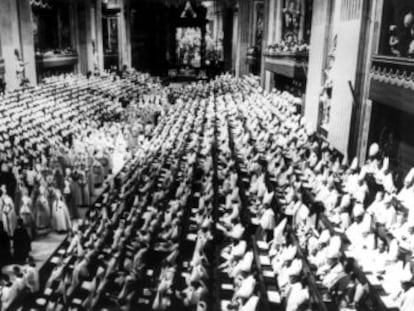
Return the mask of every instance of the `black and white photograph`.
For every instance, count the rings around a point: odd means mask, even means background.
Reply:
[[[414,311],[414,0],[0,0],[0,311]]]

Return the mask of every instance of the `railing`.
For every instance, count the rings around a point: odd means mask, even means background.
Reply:
[[[267,51],[263,54],[267,57],[271,57],[278,58],[285,57],[301,59],[306,58],[307,60],[309,53],[307,52],[273,52]]]
[[[67,66],[72,66],[78,63],[78,56],[75,52],[74,54],[49,54],[37,55],[36,58],[36,65],[45,69],[48,68],[53,68]]]
[[[412,98],[414,95],[414,59],[374,55],[372,61],[372,65],[370,73],[370,89],[369,96],[371,100],[378,102],[409,113],[414,113],[414,107],[412,104]]]
[[[308,58],[308,53],[299,53],[285,52],[283,53],[277,53],[273,54],[266,53],[264,54],[265,60],[264,64],[264,69],[287,77],[298,79],[306,79],[307,74]]]

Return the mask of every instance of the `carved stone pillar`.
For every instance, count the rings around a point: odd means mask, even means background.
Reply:
[[[29,79],[30,84],[36,84],[36,75],[32,24],[31,13],[31,9],[29,0],[0,0],[0,31],[2,56],[4,60],[5,68],[5,75],[6,89],[12,90],[18,87],[20,83],[16,74],[17,66],[17,59],[15,55],[15,49],[19,54],[20,58],[25,64],[25,77]]]
[[[97,54],[98,67],[100,72],[103,72],[104,68],[104,58],[103,43],[102,22],[102,0],[96,0],[95,5],[95,14],[96,16],[95,21],[96,25],[95,32],[96,32],[95,37],[96,50]]]
[[[359,70],[360,60],[366,56],[361,53],[362,40],[365,33],[365,25],[367,21],[367,15],[364,11],[367,7],[368,0],[342,0],[340,4],[340,10],[337,25],[337,44],[335,64],[332,72],[333,86],[330,119],[328,127],[328,141],[343,154],[348,155],[349,139],[351,131],[351,126],[355,127],[354,121],[352,113],[358,103],[354,101],[350,85],[355,89],[357,98],[359,96],[356,85],[361,81],[357,78]]]
[[[25,63],[25,76],[29,81],[32,85],[37,83],[36,78],[36,67],[34,46],[33,29],[32,15],[31,8],[29,0],[17,0],[18,7],[19,26],[20,30],[21,54],[22,59]]]
[[[92,66],[92,36],[91,13],[91,9],[92,9],[90,0],[87,0],[78,2],[77,8],[78,36],[78,45],[77,49],[78,53],[79,67],[81,73],[84,74],[93,69]]]
[[[322,85],[324,82],[324,75],[323,71],[326,64],[326,56],[328,52],[331,27],[331,16],[334,12],[333,7],[333,2],[338,1],[314,0],[313,3],[313,11],[311,31],[308,67],[305,107],[304,116],[311,127],[316,130],[318,121],[319,111],[319,98]]]
[[[131,54],[130,31],[130,19],[129,0],[122,0],[121,3],[121,8],[119,18],[119,49],[119,67],[122,68],[125,64],[129,68],[131,65]]]
[[[227,71],[231,71],[232,67],[232,56],[233,28],[233,10],[230,8],[225,8],[225,10],[223,14],[223,43],[224,65],[224,70]]]
[[[251,8],[251,0],[239,0],[239,11],[238,34],[237,54],[236,63],[236,76],[242,76],[249,73],[248,72],[247,55],[247,51],[249,43],[249,35],[252,28],[250,25],[250,16],[249,12]]]

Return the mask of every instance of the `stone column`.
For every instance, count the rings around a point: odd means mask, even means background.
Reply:
[[[96,26],[95,42],[98,55],[98,59],[99,69],[100,72],[103,72],[104,68],[104,58],[103,43],[102,22],[102,0],[96,0],[96,10],[95,12],[96,16],[95,20]]]
[[[261,69],[262,67],[261,77],[262,85],[266,91],[270,91],[274,86],[274,73],[269,71],[265,71],[265,56],[263,55],[268,45],[276,43],[281,41],[282,37],[282,19],[283,1],[277,0],[265,0],[265,21],[265,31],[262,49],[262,62]]]
[[[239,33],[238,29],[239,21],[239,9],[237,8],[233,10],[233,21],[232,30],[233,28],[232,47],[231,52],[232,54],[231,59],[232,67],[231,67],[233,72],[236,73],[238,61],[238,53]]]
[[[272,32],[272,26],[271,28],[272,20],[272,10],[273,6],[272,5],[272,0],[264,0],[264,27],[263,40],[261,50],[261,60],[260,58],[261,66],[261,83],[262,87],[266,90],[269,90],[270,86],[269,85],[269,81],[268,74],[265,69],[265,57],[266,47],[268,46],[269,42],[269,37],[271,37],[270,33]]]
[[[378,53],[383,7],[383,0],[379,0],[374,2],[369,12],[366,12],[368,21],[368,24],[366,34],[366,38],[364,41],[365,46],[364,51],[365,57],[361,66],[358,66],[360,73],[365,73],[360,84],[362,85],[361,93],[361,101],[362,107],[360,107],[360,111],[357,115],[359,119],[355,121],[360,125],[355,133],[356,137],[354,139],[356,142],[356,156],[358,156],[360,163],[366,159],[366,155],[368,142],[368,138],[370,126],[372,106],[372,101],[368,98],[370,86],[370,77],[369,73],[371,64],[370,59],[370,55]]]
[[[229,8],[225,8],[224,10],[223,17],[223,44],[224,66],[224,70],[229,72],[232,68],[232,54],[233,30],[233,10]]]
[[[78,44],[77,51],[78,49],[79,68],[81,73],[85,74],[92,69],[92,42],[91,15],[91,4],[90,0],[86,0],[84,1],[79,1],[77,6],[78,34]]]
[[[273,13],[275,16],[275,23],[274,30],[273,35],[274,33],[273,41],[269,43],[271,43],[280,42],[282,39],[282,31],[283,13],[282,15],[283,9],[283,1],[275,0],[272,1],[276,1],[275,6],[275,12]]]
[[[357,98],[360,95],[358,91],[360,79],[357,77],[361,58],[367,57],[361,53],[365,31],[365,25],[367,21],[367,16],[364,11],[368,0],[342,0],[340,4],[340,13],[337,23],[337,45],[334,69],[332,73],[333,85],[330,121],[328,127],[328,141],[341,152],[352,157],[352,153],[349,152],[349,140],[351,132],[357,125],[352,123],[356,121],[353,116],[354,109],[357,109],[352,92],[349,85],[351,84],[356,93]]]
[[[78,62],[75,68],[75,73],[81,72],[80,67],[80,61],[79,40],[79,30],[78,11],[77,2],[74,1],[69,4],[70,23],[71,39],[71,44],[73,49],[77,52],[78,56]]]
[[[319,111],[319,98],[322,85],[324,81],[324,76],[323,71],[325,67],[325,61],[328,47],[330,42],[328,42],[330,35],[329,33],[331,28],[330,17],[333,12],[331,6],[333,5],[331,1],[321,0],[313,0],[313,11],[311,31],[308,67],[305,107],[304,116],[311,127],[316,130],[318,121]]]
[[[29,0],[17,0],[18,17],[20,29],[21,57],[25,63],[25,76],[29,81],[31,85],[37,84],[36,77],[36,67],[34,46],[33,29],[33,25],[31,8]]]
[[[249,12],[251,8],[251,1],[247,0],[239,0],[239,12],[238,35],[237,53],[236,70],[236,76],[242,76],[249,73],[248,72],[247,55],[247,51],[249,43],[249,34],[251,31],[252,27],[250,27],[250,16]]]
[[[131,66],[131,54],[130,31],[130,19],[129,0],[122,0],[121,3],[121,8],[118,21],[119,21],[118,26],[119,32],[118,30],[119,37],[118,35],[119,41],[119,68],[122,68],[125,64],[129,69]]]
[[[102,17],[102,0],[86,0],[84,1],[79,1],[77,7],[78,45],[77,49],[78,51],[80,72],[83,74],[94,70],[95,57],[93,51],[92,41],[94,43],[97,55],[96,59],[99,71],[103,72],[103,52]]]
[[[32,83],[36,83],[36,79],[33,76],[34,57],[33,44],[33,37],[32,40],[30,53],[30,43],[27,37],[28,30],[24,30],[24,43],[21,39],[22,37],[20,33],[20,25],[29,26],[29,22],[25,23],[20,23],[19,18],[21,7],[27,2],[27,7],[22,14],[27,18],[28,14],[27,10],[30,10],[29,0],[20,0],[25,3],[18,4],[18,0],[0,0],[0,27],[1,45],[2,53],[5,64],[5,81],[7,90],[13,90],[19,86],[19,82],[16,75],[17,63],[15,53],[16,49],[19,53],[21,58],[27,56],[27,60],[23,58],[24,61],[28,63],[26,66]],[[21,49],[24,44],[25,48]],[[27,52],[25,56],[23,52]]]

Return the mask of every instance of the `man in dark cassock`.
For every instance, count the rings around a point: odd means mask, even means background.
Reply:
[[[14,256],[16,261],[21,262],[25,262],[31,250],[31,241],[27,231],[21,218],[19,218],[17,222],[17,226],[14,232],[13,240],[14,250]]]
[[[7,193],[10,197],[14,198],[17,184],[17,181],[14,175],[7,164],[3,165],[2,165],[0,173],[0,184],[5,185],[6,185]]]
[[[3,79],[0,79],[0,93],[3,93],[5,91],[6,85],[6,84]]]
[[[0,224],[0,269],[9,263],[11,258],[10,242],[10,238],[5,230],[4,230],[2,221]]]

